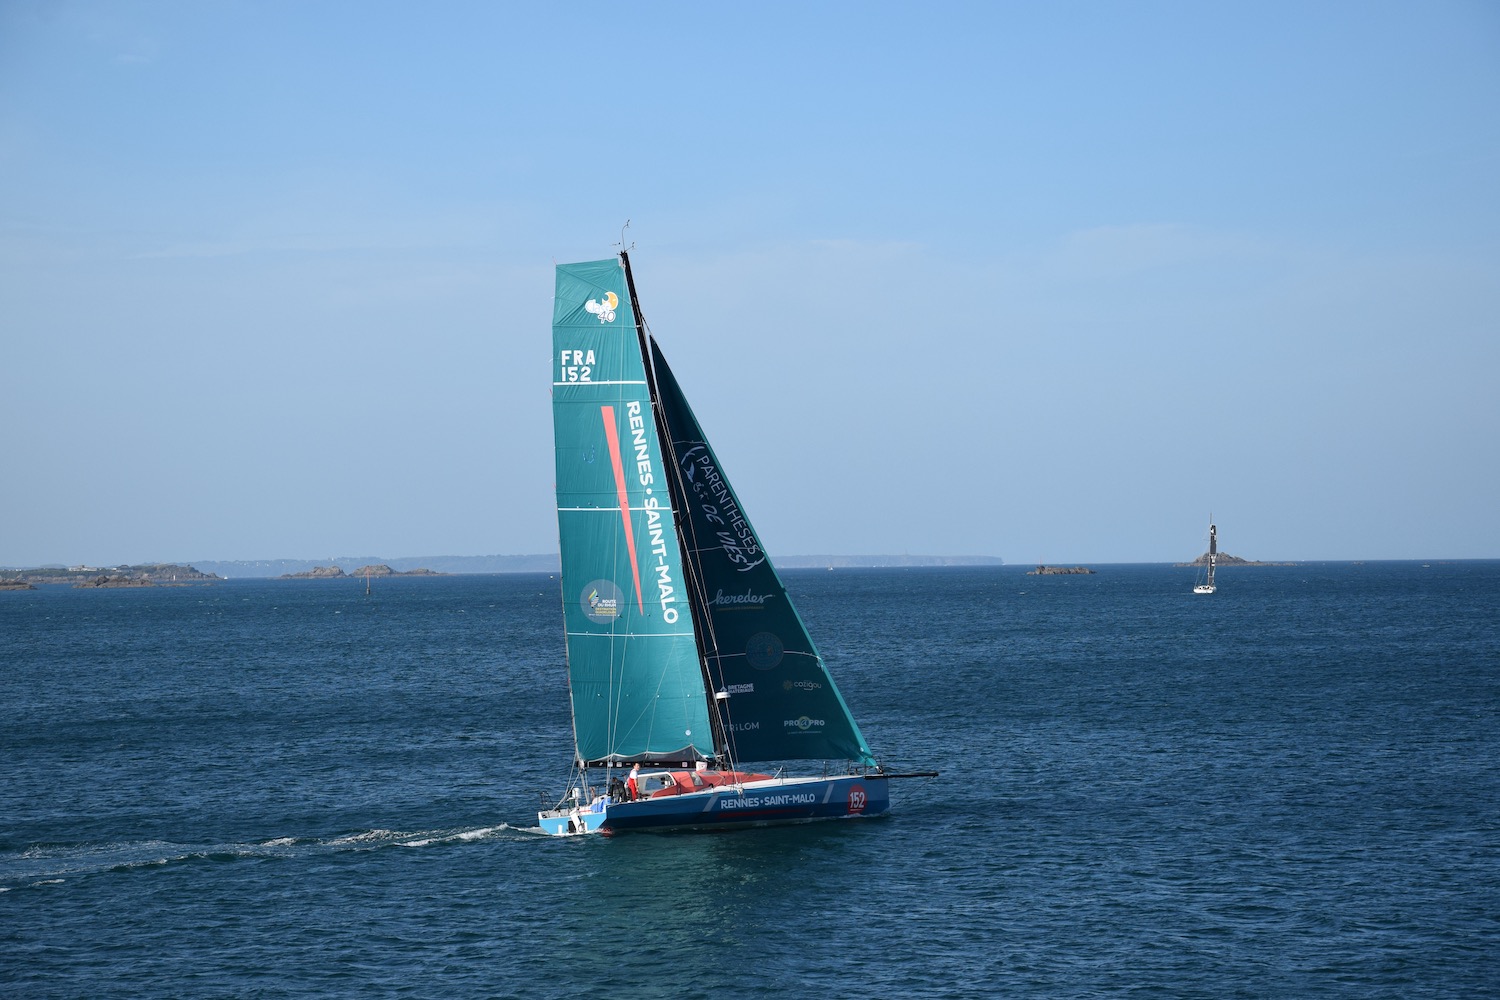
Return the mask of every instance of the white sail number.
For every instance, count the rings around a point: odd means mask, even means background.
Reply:
[[[560,353],[560,367],[559,382],[590,382],[593,368],[596,363],[595,351],[591,349],[585,350],[563,349]]]

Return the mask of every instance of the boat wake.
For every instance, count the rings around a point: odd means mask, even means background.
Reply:
[[[490,839],[513,828],[503,823],[498,826],[459,831],[436,836],[431,836],[398,842],[398,846],[416,848],[452,843],[460,843]]]
[[[414,849],[499,840],[528,838],[538,830],[513,827],[504,822],[494,826],[418,831],[375,829],[326,838],[285,836],[243,843],[182,843],[158,840],[64,845],[37,845],[12,853],[0,853],[0,894],[20,889],[62,885],[69,881],[109,873],[124,873],[196,863],[230,862],[259,859],[293,859],[396,848]]]

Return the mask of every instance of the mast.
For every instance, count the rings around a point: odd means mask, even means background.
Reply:
[[[692,527],[686,515],[686,492],[681,480],[682,471],[664,417],[645,319],[640,308],[627,251],[621,250],[620,257],[624,268],[628,295],[636,323],[636,331],[646,377],[654,424],[662,447],[662,455],[683,571],[688,588],[688,602],[703,681],[715,753],[733,765],[733,756],[728,737],[717,703],[716,692],[720,686],[710,675],[708,667],[711,652],[716,648],[711,617],[707,614],[704,604],[706,592],[702,577],[688,542]]]

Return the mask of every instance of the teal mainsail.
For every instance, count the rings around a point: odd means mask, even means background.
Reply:
[[[556,453],[556,484],[570,690],[578,758],[584,763],[704,760],[716,756],[705,683],[690,611],[659,436],[656,429],[638,329],[621,260],[604,260],[557,267],[553,330],[553,407]]]
[[[708,674],[719,697],[723,728],[734,760],[763,761],[800,759],[849,760],[872,766],[877,764],[752,526],[656,342],[651,340],[653,365],[664,430],[678,471],[676,506],[685,511],[683,534],[700,593],[701,624],[711,637],[704,650]]]

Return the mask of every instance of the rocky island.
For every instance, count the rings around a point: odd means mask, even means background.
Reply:
[[[1217,554],[1215,562],[1217,567],[1232,566],[1292,566],[1297,564],[1285,562],[1265,562],[1248,560],[1222,552]],[[1206,552],[1191,562],[1173,564],[1180,568],[1193,567],[1205,567],[1208,562],[1208,554]]]
[[[343,569],[336,565],[314,567],[310,570],[296,573],[283,574],[277,579],[354,579],[380,577],[423,577],[445,575],[425,568],[420,568],[407,571],[397,571],[384,564],[364,566],[350,573],[345,573]]]
[[[1027,575],[1087,575],[1096,573],[1093,569],[1080,566],[1066,567],[1039,565],[1033,570],[1027,571]]]

